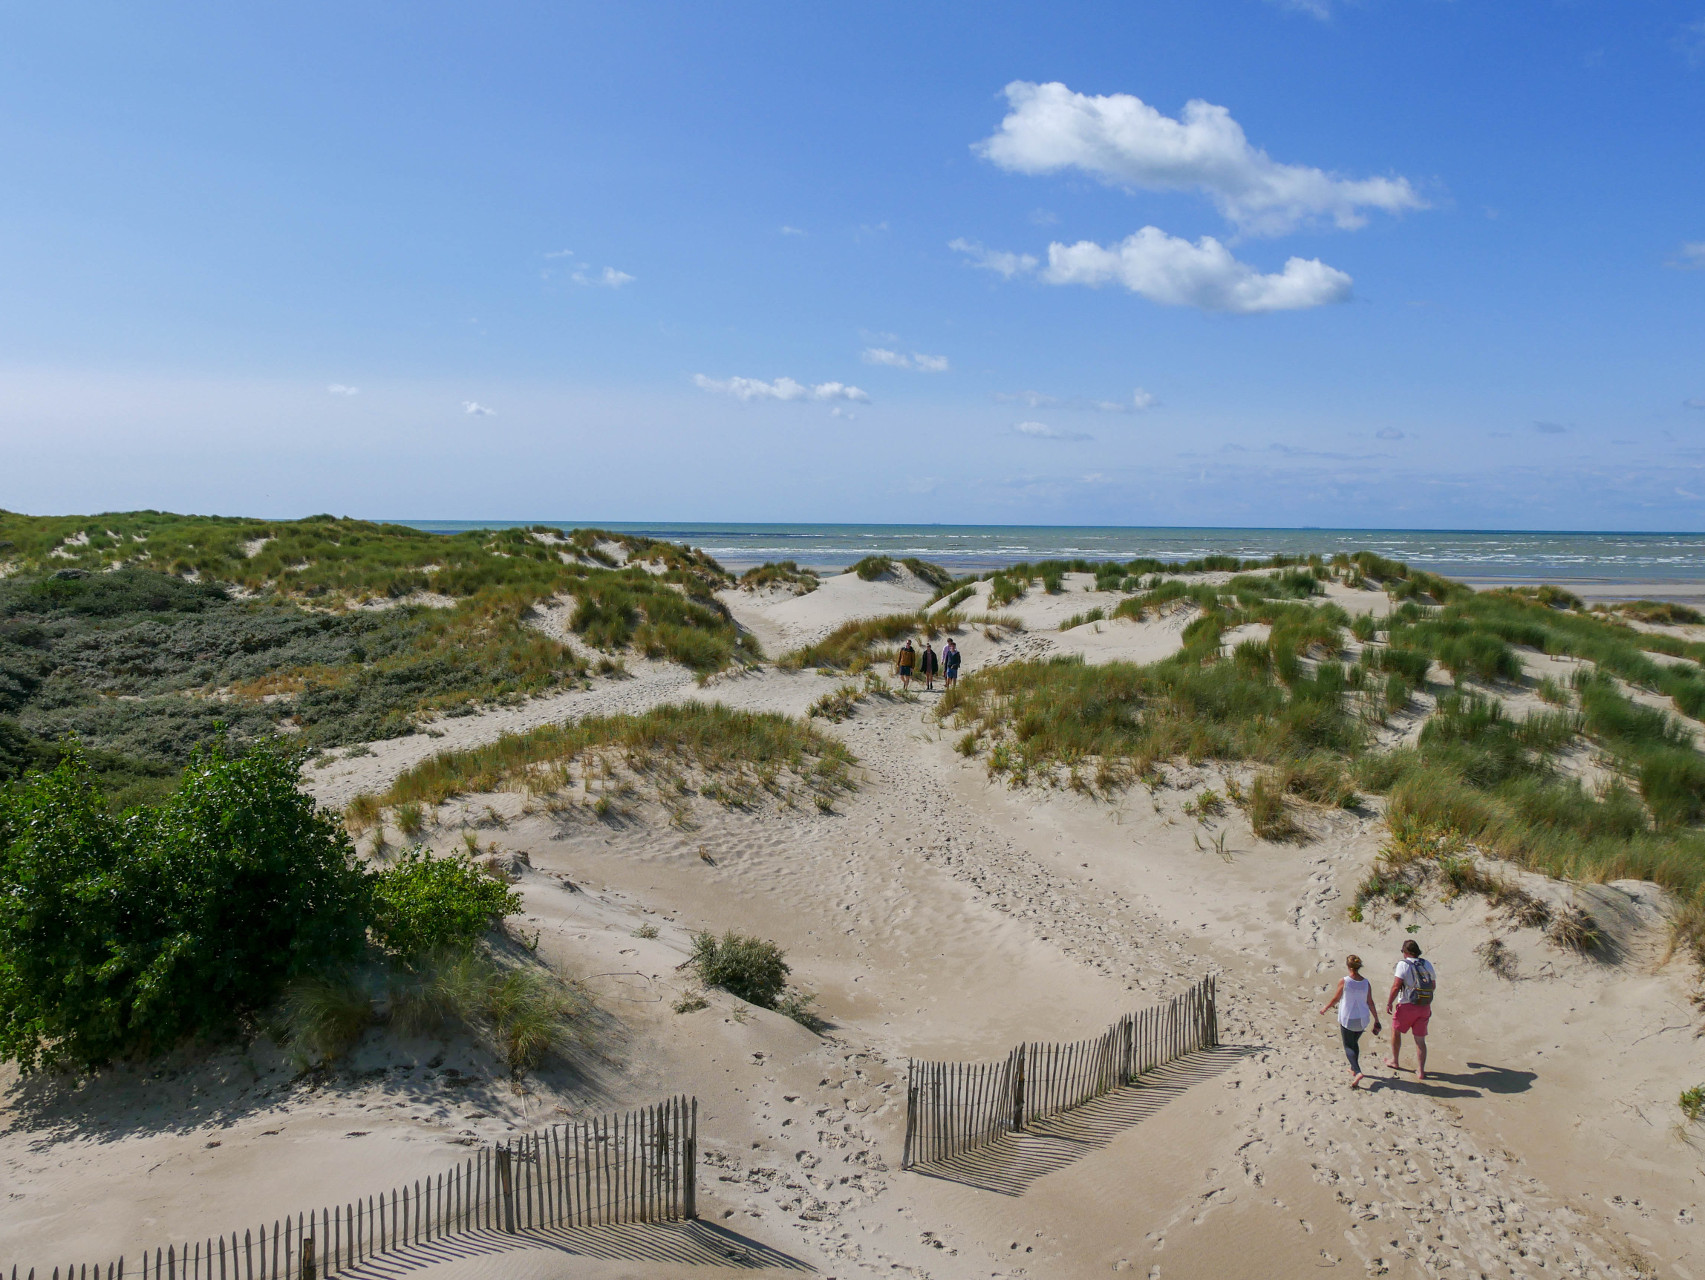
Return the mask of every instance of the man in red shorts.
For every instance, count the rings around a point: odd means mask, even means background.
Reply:
[[[1436,974],[1430,962],[1422,958],[1420,946],[1411,938],[1404,943],[1387,1001],[1387,1011],[1392,1017],[1392,1055],[1385,1064],[1390,1068],[1399,1071],[1403,1034],[1413,1034],[1418,1059],[1417,1080],[1424,1080],[1427,1059],[1426,1038],[1436,983]]]

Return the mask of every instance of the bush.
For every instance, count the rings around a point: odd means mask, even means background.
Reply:
[[[219,745],[193,758],[179,790],[160,804],[113,817],[79,757],[72,756],[49,774],[33,774],[0,793],[0,1060],[15,1060],[26,1070],[57,1062],[85,1068],[169,1048],[187,1038],[219,1034],[273,1003],[290,981],[352,961],[363,945],[370,904],[369,885],[343,829],[296,786],[298,759],[265,749],[230,758]]]
[[[694,949],[690,961],[704,985],[721,987],[742,1000],[766,1009],[774,1009],[785,992],[790,969],[781,950],[775,943],[729,930],[720,940],[708,932],[697,933],[692,940]]]
[[[504,917],[521,909],[520,895],[460,857],[436,857],[429,850],[420,849],[404,853],[398,861],[373,877],[373,934],[382,946],[408,960],[441,948],[468,948]]]

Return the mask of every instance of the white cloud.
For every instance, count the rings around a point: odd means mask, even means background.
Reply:
[[[996,392],[993,397],[997,402],[1022,403],[1033,409],[1051,405],[1058,403],[1057,398],[1031,389],[1017,392]]]
[[[1034,271],[1039,261],[1031,255],[987,250],[979,243],[956,237],[948,246],[951,250],[968,255],[976,266],[996,272],[1009,280],[1015,275]]]
[[[1155,406],[1158,402],[1154,395],[1139,387],[1135,389],[1129,401],[1091,400],[1084,402],[1084,407],[1100,412],[1127,413],[1141,413]]]
[[[758,400],[799,401],[803,400],[868,402],[869,396],[860,388],[833,381],[807,386],[783,375],[771,382],[737,376],[722,380],[713,379],[698,373],[694,378],[695,385],[704,390],[731,395],[745,402]]]
[[[1014,424],[1013,431],[1031,438],[1059,441],[1078,442],[1092,440],[1093,436],[1087,433],[1059,428],[1036,421],[1025,421]]]
[[[1329,20],[1332,15],[1332,9],[1329,0],[1269,0],[1275,7],[1295,12],[1299,12],[1323,21]]]
[[[1315,259],[1290,258],[1281,273],[1265,274],[1235,259],[1218,240],[1206,236],[1194,244],[1149,225],[1115,246],[1105,247],[1089,241],[1050,244],[1048,265],[1039,275],[1047,283],[1097,286],[1112,282],[1159,303],[1241,314],[1307,308],[1349,299],[1352,277]]]
[[[465,414],[473,416],[496,416],[495,411],[474,401],[463,401],[462,407]]]
[[[338,383],[334,383],[327,386],[328,393],[341,396],[353,396],[359,394],[359,388]]]
[[[574,256],[574,251],[566,249],[548,252],[543,256],[548,260],[552,260],[569,258]]]
[[[575,283],[587,286],[617,289],[635,280],[635,276],[607,266],[595,276],[589,276],[584,268],[577,268],[571,277]]]
[[[1398,428],[1388,426],[1380,429],[1375,434],[1378,439],[1394,441],[1404,439],[1406,434]]]
[[[1328,218],[1342,229],[1364,225],[1368,209],[1392,213],[1427,207],[1406,178],[1396,177],[1345,179],[1314,167],[1278,163],[1252,144],[1226,108],[1197,99],[1187,103],[1180,119],[1170,118],[1129,93],[1094,96],[1072,92],[1065,84],[1015,81],[1005,88],[1010,109],[995,134],[973,148],[983,157],[1010,171],[1038,175],[1075,167],[1111,184],[1140,189],[1205,192],[1236,227],[1249,234],[1281,235],[1306,222]]]
[[[784,224],[780,228],[780,232],[785,235],[804,237],[808,234],[805,230]]]
[[[914,352],[909,355],[886,348],[872,347],[863,351],[862,358],[866,363],[924,372],[937,373],[949,371],[950,365],[947,357]]]
[[[1705,241],[1683,243],[1668,265],[1681,270],[1696,270],[1705,269]]]

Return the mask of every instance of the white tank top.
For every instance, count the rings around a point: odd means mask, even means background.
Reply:
[[[1338,1012],[1338,1019],[1341,1027],[1355,1031],[1365,1031],[1371,1024],[1372,1019],[1370,1006],[1371,984],[1368,980],[1345,976]]]

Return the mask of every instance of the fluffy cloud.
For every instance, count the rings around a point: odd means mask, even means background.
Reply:
[[[607,265],[600,271],[595,272],[586,264],[566,261],[575,257],[574,251],[565,249],[547,252],[544,257],[547,262],[558,263],[568,268],[570,281],[579,286],[618,289],[634,281],[637,277]],[[542,274],[544,279],[550,279],[559,268],[547,267]]]
[[[474,401],[463,401],[462,407],[465,414],[472,416],[496,416],[495,411]]]
[[[1281,273],[1264,274],[1234,258],[1221,242],[1208,236],[1193,244],[1149,225],[1115,246],[1104,246],[1088,241],[1050,244],[1048,265],[1039,274],[1047,283],[1097,286],[1114,282],[1155,302],[1240,314],[1309,308],[1350,298],[1352,277],[1315,259],[1290,258]]]
[[[1705,269],[1705,241],[1683,243],[1668,265],[1681,270],[1696,270]]]
[[[1131,94],[1084,95],[1059,83],[1037,84],[1019,81],[1005,87],[1010,110],[994,135],[974,147],[978,154],[1009,171],[1037,175],[1075,168],[1114,185],[1150,190],[1205,192],[1235,226],[1247,234],[1280,235],[1308,222],[1327,218],[1343,229],[1362,226],[1370,209],[1393,213],[1426,207],[1407,179],[1397,177],[1346,179],[1309,166],[1281,164],[1253,146],[1226,108],[1195,99],[1186,104],[1180,120],[1168,117]]]
[[[771,382],[738,376],[718,381],[698,373],[694,378],[695,385],[705,390],[729,395],[746,402],[759,400],[794,401],[806,400],[868,402],[868,394],[856,387],[833,381],[808,386],[785,376]]]
[[[1065,400],[1033,390],[994,393],[994,400],[1005,403],[1021,403],[1032,409],[1058,405],[1065,408],[1117,413],[1138,413],[1146,411],[1159,403],[1155,396],[1140,387],[1134,390],[1129,400],[1121,401],[1075,397]]]
[[[353,396],[359,394],[359,388],[338,383],[334,383],[327,386],[328,393],[341,396]]]
[[[976,266],[993,271],[1008,279],[1016,275],[1034,271],[1039,262],[1033,255],[989,250],[977,242],[957,237],[947,245],[951,250],[968,255]]]
[[[1090,440],[1095,437],[1087,433],[1063,429],[1035,421],[1025,421],[1014,424],[1013,430],[1022,435],[1036,439],[1077,442]]]
[[[864,350],[862,357],[866,363],[930,373],[948,372],[950,365],[947,357],[914,352],[909,355],[886,348],[872,347]]]

